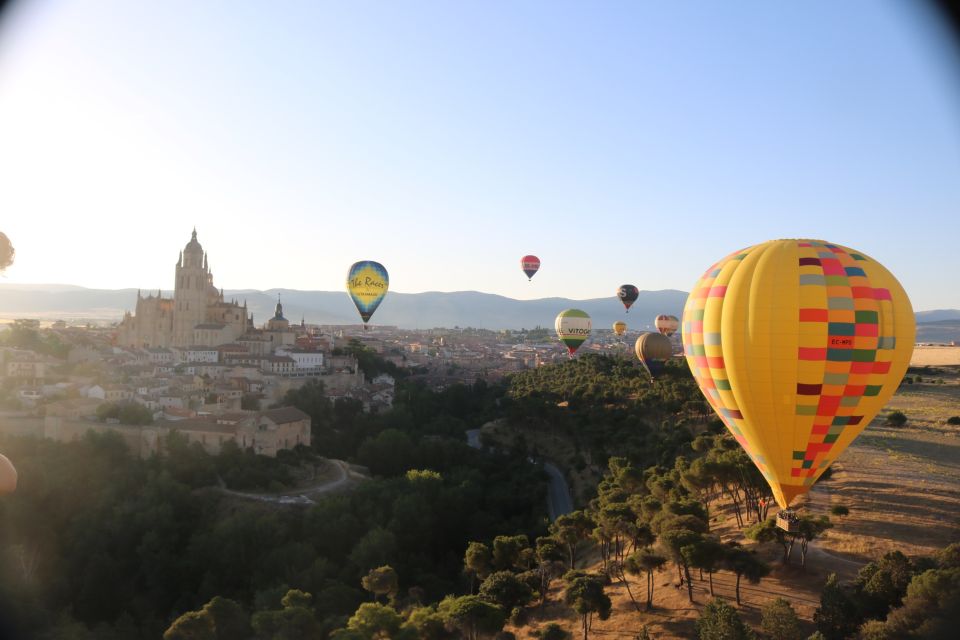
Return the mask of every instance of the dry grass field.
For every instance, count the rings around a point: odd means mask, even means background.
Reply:
[[[960,426],[947,425],[947,418],[960,415],[960,367],[938,367],[938,371],[920,373],[923,383],[905,384],[884,410],[835,464],[833,478],[818,484],[801,506],[816,514],[828,513],[832,505],[848,506],[851,515],[843,518],[830,517],[836,526],[811,545],[806,568],[779,565],[780,547],[768,547],[759,549],[775,570],[757,585],[741,584],[741,615],[754,629],[759,626],[761,606],[780,596],[790,601],[810,634],[814,629],[812,619],[826,575],[834,571],[843,579],[852,579],[863,565],[896,548],[911,556],[931,554],[949,543],[960,541]],[[707,582],[694,577],[694,605],[689,604],[685,590],[676,588],[675,568],[656,574],[655,609],[649,613],[636,611],[623,585],[616,580],[607,590],[613,602],[613,613],[608,621],[594,620],[591,636],[606,639],[634,639],[645,624],[654,639],[695,638],[694,622],[710,597]],[[549,622],[558,622],[579,638],[579,618],[561,603],[563,591],[558,581],[550,595],[550,601],[542,610],[534,610],[522,628],[512,628],[519,638],[533,637],[530,632]],[[711,528],[725,540],[743,539],[724,505],[713,505]],[[714,574],[715,594],[734,603],[734,576],[725,570]],[[898,428],[884,425],[885,416],[896,409],[907,415],[908,423]],[[644,578],[632,578],[630,587],[641,604],[645,596]],[[794,549],[794,560],[799,565],[799,548]]]
[[[960,346],[951,346],[921,347],[917,346],[914,350],[911,360],[911,366],[915,366],[960,365]]]
[[[960,541],[960,426],[947,424],[947,418],[960,415],[960,379],[955,366],[934,375],[920,375],[925,382],[903,385],[885,409],[838,460],[832,480],[817,485],[811,495],[810,508],[823,512],[836,503],[847,506],[851,512],[819,545],[823,548],[858,559],[870,559],[895,548],[911,555],[928,554],[950,543]],[[884,426],[885,416],[895,410],[903,412],[909,420],[903,427]]]

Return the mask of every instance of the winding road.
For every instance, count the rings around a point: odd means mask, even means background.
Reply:
[[[548,495],[548,513],[551,521],[555,521],[560,516],[574,511],[568,483],[566,481],[562,473],[553,463],[544,461],[543,465],[545,470],[549,476]]]
[[[347,463],[341,460],[328,459],[337,473],[337,477],[318,484],[299,488],[294,491],[283,494],[269,494],[241,492],[227,489],[222,480],[218,478],[219,489],[224,493],[236,497],[283,505],[311,505],[316,503],[307,494],[321,494],[337,490],[343,487],[352,479],[360,479],[366,477],[352,470]]]
[[[558,467],[548,461],[542,461],[543,467],[549,478],[547,498],[548,513],[551,521],[555,521],[560,516],[574,511],[569,486],[563,474]],[[480,437],[480,429],[466,430],[467,442],[469,446],[478,449],[482,448]]]

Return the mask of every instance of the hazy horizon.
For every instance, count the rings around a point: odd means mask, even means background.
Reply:
[[[645,290],[688,290],[710,264],[733,251],[778,237],[813,237],[856,248],[882,263],[901,281],[917,309],[960,307],[960,290],[944,287],[934,274],[960,272],[960,254],[952,244],[960,234],[960,97],[950,46],[922,5],[864,1],[786,5],[601,4],[289,3],[282,8],[221,2],[156,5],[110,1],[93,5],[57,0],[23,0],[12,5],[0,25],[0,210],[18,255],[7,282],[77,282],[92,288],[169,288],[177,255],[195,226],[219,287],[264,289],[281,283],[300,290],[339,290],[350,263],[373,258],[388,268],[392,291],[487,291],[517,299],[552,297],[588,299],[611,295],[624,282]],[[519,269],[520,256],[539,255],[543,265],[531,284]]]

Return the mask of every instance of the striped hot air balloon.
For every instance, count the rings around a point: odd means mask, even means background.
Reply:
[[[571,357],[589,336],[592,329],[592,323],[589,315],[584,311],[577,309],[567,309],[558,314],[555,321],[555,327],[558,338],[568,349]]]
[[[679,321],[677,317],[672,315],[667,315],[661,314],[656,317],[654,324],[659,333],[669,338],[671,336],[676,332],[679,327]]]
[[[521,260],[521,270],[528,276],[528,280],[532,280],[532,277],[536,274],[540,267],[540,261],[538,257],[534,255],[525,255]]]

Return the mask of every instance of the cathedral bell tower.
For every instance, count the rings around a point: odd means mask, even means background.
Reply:
[[[174,306],[175,306],[173,345],[182,347],[189,346],[194,342],[194,326],[205,323],[208,292],[212,279],[203,249],[197,239],[197,233],[195,228],[190,241],[182,251],[175,270]]]

